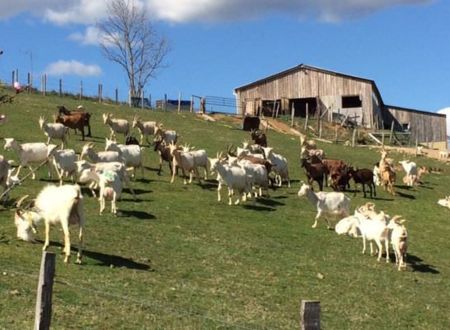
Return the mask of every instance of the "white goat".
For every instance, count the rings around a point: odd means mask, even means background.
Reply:
[[[81,263],[83,239],[83,228],[85,220],[83,206],[83,199],[79,185],[64,185],[60,186],[48,185],[39,193],[35,201],[33,209],[29,210],[17,209],[15,216],[15,221],[18,231],[18,237],[27,241],[33,241],[33,236],[31,230],[35,231],[34,227],[39,221],[43,219],[45,223],[45,241],[43,250],[47,249],[49,245],[49,237],[50,225],[60,224],[64,234],[64,249],[65,257],[64,262],[67,263],[70,257],[70,240],[69,225],[79,225],[79,245],[76,263]]]
[[[83,146],[82,151],[80,155],[79,160],[81,160],[86,156],[93,162],[95,163],[100,162],[121,162],[123,161],[122,157],[119,152],[115,151],[105,151],[95,152],[93,148],[94,148],[94,144],[92,143],[88,143]]]
[[[114,151],[118,152],[121,156],[123,161],[127,167],[132,167],[133,171],[133,178],[135,175],[136,167],[141,169],[142,178],[144,175],[144,170],[142,152],[142,148],[138,145],[131,145],[117,144],[117,142],[106,138],[105,151]]]
[[[300,189],[298,193],[298,197],[306,196],[311,203],[317,208],[317,213],[314,224],[313,223],[312,228],[316,228],[318,220],[323,215],[329,229],[331,228],[330,223],[326,217],[327,215],[345,217],[349,216],[350,198],[346,196],[341,192],[320,192],[316,193],[312,190],[310,185],[303,184]]]
[[[76,178],[77,168],[76,162],[77,160],[77,156],[74,150],[70,149],[57,150],[55,148],[49,151],[49,160],[51,160],[53,164],[60,181],[60,185],[64,184],[63,183],[63,178],[71,176],[74,183]]]
[[[374,165],[373,171],[374,177],[373,175],[373,180],[376,185],[379,186],[381,185],[381,182],[380,169],[378,164]]]
[[[357,237],[361,234],[360,233],[358,229],[358,224],[359,222],[357,217],[353,215],[348,216],[342,219],[336,224],[335,229],[336,233],[339,235],[348,235],[352,237]]]
[[[380,261],[382,256],[383,246],[383,242],[385,247],[386,253],[386,262],[389,262],[389,230],[387,226],[387,216],[382,212],[379,213],[372,217],[368,217],[361,213],[356,210],[355,212],[355,216],[358,217],[358,229],[360,230],[363,241],[363,248],[362,253],[364,254],[366,250],[366,241],[368,240],[370,243],[371,254],[373,254],[373,247],[372,242],[374,241],[376,243],[378,250],[378,256],[377,260]]]
[[[61,149],[65,148],[64,147],[64,143],[66,143],[66,137],[69,131],[69,128],[60,123],[47,123],[44,117],[40,116],[39,121],[39,125],[40,127],[48,138],[47,140],[47,144],[49,144],[51,139],[57,139],[62,141],[61,145]]]
[[[79,177],[78,181],[81,183],[89,183],[89,188],[93,196],[96,197],[95,189],[99,186],[99,179],[98,175],[91,175],[91,171],[98,172],[113,172],[117,173],[119,177],[124,184],[130,191],[134,199],[136,199],[135,193],[130,183],[130,179],[128,173],[124,164],[120,162],[104,162],[96,163],[92,164],[84,160],[76,161],[77,170]]]
[[[170,154],[171,154],[173,158],[172,163],[172,177],[170,182],[173,183],[175,178],[176,172],[176,168],[179,167],[182,171],[183,176],[184,184],[187,184],[186,177],[186,172],[190,173],[189,174],[189,182],[191,184],[194,172],[200,184],[201,183],[198,171],[195,162],[194,156],[190,152],[186,152],[177,149],[177,147],[174,143],[170,143],[169,146],[170,150]]]
[[[13,186],[20,183],[20,181],[17,176],[13,174],[14,170],[14,169],[11,168],[12,161],[9,161],[5,159],[1,154],[0,157],[0,186],[3,187],[3,191],[2,195],[4,192],[3,201],[4,201],[8,200],[9,196],[8,190]]]
[[[139,116],[134,116],[132,126],[134,128],[138,128],[139,131],[141,136],[140,139],[140,144],[142,145],[144,137],[145,137],[147,143],[151,144],[148,140],[148,136],[151,135],[155,134],[156,122],[154,121],[142,121],[137,117]]]
[[[166,143],[164,144],[168,145],[172,143],[176,144],[178,137],[177,132],[173,130],[167,130],[163,129],[163,124],[159,123],[155,128],[155,133],[154,131],[155,136],[155,140],[163,139],[162,140]]]
[[[402,160],[404,161],[399,161],[405,171],[406,175],[404,181],[406,185],[412,187],[417,180],[417,166],[415,162],[412,162],[408,160]]]
[[[450,196],[447,196],[443,199],[439,199],[437,203],[442,206],[446,207],[450,209]]]
[[[197,171],[200,166],[204,169],[204,179],[207,180],[208,176],[208,169],[209,163],[207,155],[206,150],[203,149],[199,150],[190,150],[190,146],[183,146],[182,148],[183,152],[187,152],[191,154],[193,156],[194,160],[194,165],[197,169]]]
[[[325,158],[325,154],[324,150],[320,149],[309,149],[305,146],[302,146],[300,155],[302,159],[303,158],[307,158],[316,157],[322,160],[323,159]]]
[[[249,161],[244,159],[239,161],[238,164],[246,171],[247,179],[252,188],[258,192],[255,192],[255,197],[262,197],[262,190],[264,189],[268,197],[269,178],[267,170],[265,166],[261,164],[254,164]]]
[[[274,171],[276,175],[275,178],[275,182],[278,182],[278,186],[282,187],[281,186],[283,181],[286,180],[288,183],[288,187],[290,187],[290,183],[288,167],[288,163],[286,158],[278,154],[274,153],[272,148],[268,147],[263,148],[266,159],[272,163],[272,171]]]
[[[220,176],[219,180],[218,193],[218,201],[222,200],[221,199],[220,192],[223,184],[226,184],[228,188],[229,205],[232,205],[232,197],[236,191],[241,196],[244,203],[247,199],[247,194],[251,192],[251,184],[248,178],[246,171],[242,168],[223,164],[219,155],[217,158],[210,159],[210,163],[211,165],[210,169],[211,173],[216,172]],[[239,196],[235,202],[236,206],[240,201]]]
[[[445,160],[449,158],[449,151],[440,151],[439,154],[439,159],[441,159]]]
[[[399,271],[406,266],[406,262],[405,262],[407,250],[407,244],[408,234],[406,228],[404,224],[406,220],[402,219],[401,220],[401,216],[394,216],[390,221],[387,228],[391,230],[390,239],[395,255],[396,262]]]
[[[104,124],[109,126],[111,131],[110,135],[110,139],[116,138],[115,137],[116,133],[120,134],[124,134],[125,138],[128,135],[129,131],[129,124],[127,120],[125,119],[116,119],[112,118],[112,113],[107,113],[109,114],[103,114],[103,120]]]
[[[32,174],[32,178],[35,179],[35,172],[29,163],[41,163],[47,160],[49,151],[54,149],[57,146],[53,144],[46,145],[45,143],[28,143],[20,144],[13,138],[4,138],[5,142],[4,149],[7,150],[13,149],[17,153],[20,160],[20,164],[15,175],[19,176],[21,168],[27,166]],[[47,164],[48,168],[48,176],[51,177],[50,168],[50,164]]]

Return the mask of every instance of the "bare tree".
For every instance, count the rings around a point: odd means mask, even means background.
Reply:
[[[147,11],[136,6],[133,0],[113,0],[108,3],[107,12],[107,19],[97,24],[99,30],[101,35],[100,45],[103,53],[106,58],[119,64],[125,71],[127,75],[129,83],[130,93],[132,97],[136,97],[140,95],[142,90],[149,80],[154,77],[158,69],[165,67],[164,60],[169,50],[168,43],[164,37],[159,36],[154,28]]]

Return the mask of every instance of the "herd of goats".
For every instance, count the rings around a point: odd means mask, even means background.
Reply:
[[[33,241],[37,223],[43,220],[45,224],[45,236],[44,251],[49,245],[49,235],[50,225],[60,224],[64,233],[64,245],[65,263],[70,259],[70,240],[69,225],[79,225],[79,242],[77,263],[81,262],[84,223],[83,198],[79,184],[64,184],[64,179],[71,178],[73,182],[87,184],[94,197],[98,197],[101,215],[105,208],[106,201],[111,201],[111,213],[118,214],[116,203],[125,185],[136,198],[130,180],[136,176],[135,172],[139,167],[143,176],[143,157],[141,144],[148,142],[160,156],[158,175],[165,161],[169,164],[172,184],[180,169],[185,184],[192,182],[194,175],[200,183],[199,168],[203,168],[205,180],[209,173],[217,175],[218,186],[217,197],[220,202],[222,186],[228,187],[228,204],[234,204],[269,195],[269,186],[281,187],[284,182],[290,187],[290,183],[287,159],[268,146],[265,132],[252,129],[251,136],[253,143],[244,142],[242,147],[229,147],[226,156],[219,152],[215,158],[208,157],[205,150],[194,150],[187,145],[177,145],[177,131],[164,129],[162,124],[152,121],[142,121],[135,115],[131,126],[127,119],[118,119],[109,114],[103,114],[103,123],[110,127],[110,136],[106,140],[106,151],[95,151],[93,142],[85,143],[79,155],[72,149],[64,149],[69,129],[80,131],[84,141],[87,127],[87,136],[91,136],[90,115],[80,106],[72,112],[61,105],[53,123],[47,122],[43,117],[39,117],[39,126],[47,137],[47,143],[19,143],[13,138],[5,138],[5,150],[13,150],[17,153],[20,163],[17,168],[12,168],[12,163],[0,155],[0,184],[4,187],[3,198],[8,199],[8,192],[30,175],[35,178],[34,164],[47,165],[50,177],[52,168],[58,175],[60,185],[48,185],[42,189],[35,199],[27,202],[27,195],[16,202],[15,222],[18,238],[27,241]],[[309,184],[303,183],[298,193],[299,197],[305,196],[318,210],[312,228],[316,227],[319,218],[324,218],[330,228],[328,217],[340,218],[335,227],[337,233],[363,238],[363,254],[366,249],[366,241],[370,241],[371,253],[373,252],[372,242],[376,242],[379,261],[384,248],[389,262],[389,244],[394,249],[398,270],[404,268],[408,234],[402,216],[391,217],[381,211],[376,213],[374,203],[368,203],[358,208],[350,216],[350,198],[343,193],[349,186],[350,180],[362,185],[364,197],[368,186],[371,199],[376,193],[376,185],[383,186],[390,194],[395,195],[394,185],[398,169],[385,150],[381,150],[381,158],[373,169],[355,169],[341,160],[327,159],[323,150],[317,148],[316,142],[300,135],[300,163],[305,172]],[[421,183],[421,177],[429,170],[425,167],[418,167],[414,162],[406,161],[400,162],[406,174],[403,179],[404,184],[411,187]],[[139,141],[130,135],[131,128],[137,128],[141,134]],[[123,134],[127,140],[125,144],[116,143],[116,134]],[[23,167],[29,167],[30,173],[19,180],[19,173]],[[450,208],[450,197],[437,202]],[[322,192],[324,184],[329,184],[334,191]],[[320,191],[315,193],[312,186],[316,182]],[[49,143],[55,140],[61,141],[60,146]]]

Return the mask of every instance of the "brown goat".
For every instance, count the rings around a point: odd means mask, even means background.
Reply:
[[[315,181],[317,182],[319,186],[319,190],[322,191],[323,189],[323,183],[326,178],[327,169],[323,163],[312,163],[303,157],[301,160],[301,167],[305,168],[305,173],[307,177],[309,185],[313,188],[313,182]]]
[[[87,126],[88,130],[88,132],[86,136],[91,137],[91,133],[90,120],[91,114],[80,109],[83,109],[82,105],[77,108],[80,110],[75,110],[71,111],[66,108],[67,107],[61,106],[57,106],[58,112],[58,116],[62,116],[64,115],[69,116],[77,114],[81,115],[84,119],[84,126],[86,126]],[[84,127],[83,128],[79,130],[83,133],[84,131]],[[79,129],[78,127],[74,128],[76,133],[77,128],[78,129]]]
[[[376,196],[376,188],[373,180],[374,176],[373,171],[370,170],[365,168],[361,169],[353,169],[353,167],[349,167],[348,173],[350,178],[354,180],[355,184],[361,184],[363,190],[364,198],[366,198],[366,192],[365,185],[369,186],[370,193],[370,197]]]

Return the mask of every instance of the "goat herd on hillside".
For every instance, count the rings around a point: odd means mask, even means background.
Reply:
[[[177,145],[178,132],[164,128],[162,124],[152,121],[142,121],[135,115],[131,126],[127,119],[116,119],[110,114],[103,114],[103,123],[110,127],[110,136],[106,138],[105,151],[96,151],[94,142],[85,143],[79,155],[72,149],[64,149],[70,128],[81,132],[82,140],[85,140],[85,128],[89,129],[86,136],[91,136],[90,115],[80,106],[72,112],[61,105],[53,123],[47,122],[43,116],[39,118],[39,127],[47,137],[47,142],[18,143],[14,138],[5,138],[4,150],[15,150],[20,163],[16,169],[12,167],[12,162],[0,155],[0,183],[5,190],[2,196],[6,200],[11,189],[20,184],[30,175],[35,179],[35,169],[31,166],[47,164],[49,177],[53,168],[59,178],[59,185],[48,185],[42,189],[35,199],[26,203],[28,195],[18,199],[14,218],[18,238],[27,241],[33,241],[37,223],[43,220],[45,225],[45,236],[44,251],[49,245],[49,233],[50,225],[60,224],[64,234],[64,261],[68,262],[70,255],[70,242],[69,225],[79,225],[79,243],[77,263],[81,262],[85,216],[81,188],[75,182],[87,184],[93,196],[98,197],[101,215],[107,201],[111,201],[111,213],[118,214],[116,202],[120,199],[123,186],[127,186],[135,199],[132,180],[136,175],[135,171],[140,168],[142,177],[144,173],[142,145],[144,141],[153,146],[160,157],[158,175],[165,161],[169,164],[172,184],[181,169],[184,184],[192,182],[194,175],[200,183],[199,167],[204,169],[204,179],[208,179],[208,174],[215,174],[218,182],[217,199],[221,202],[221,190],[224,185],[228,187],[228,204],[238,204],[247,200],[269,195],[269,186],[281,187],[285,182],[290,188],[290,182],[287,159],[268,146],[266,134],[259,130],[251,131],[252,144],[245,141],[241,147],[228,147],[227,154],[217,153],[215,158],[208,157],[206,150],[194,150],[188,145]],[[381,186],[391,194],[395,195],[394,185],[398,171],[392,159],[387,157],[387,152],[382,149],[380,160],[373,169],[356,169],[341,160],[327,159],[323,150],[317,148],[316,143],[302,135],[300,139],[300,164],[304,169],[309,184],[303,182],[297,196],[305,196],[318,209],[313,228],[317,226],[318,218],[324,218],[330,228],[329,217],[340,218],[334,229],[339,234],[345,234],[355,237],[362,237],[364,254],[368,240],[373,254],[372,242],[376,243],[378,251],[378,260],[382,259],[383,245],[389,263],[389,244],[394,249],[398,270],[404,268],[408,234],[402,216],[390,217],[382,211],[376,212],[374,203],[367,203],[355,209],[354,214],[350,216],[350,198],[342,192],[349,188],[350,180],[362,185],[364,198],[368,187],[370,197],[376,196],[376,186]],[[413,162],[405,160],[400,162],[406,174],[402,181],[408,186],[420,185],[423,174],[428,172],[427,168],[418,166]],[[137,128],[140,134],[140,141],[130,136],[131,128]],[[20,170],[27,166],[31,172],[19,180]],[[116,134],[123,134],[126,140],[125,144],[116,143]],[[450,196],[437,203],[450,208]],[[335,191],[323,192],[323,185],[329,185]],[[313,182],[318,184],[320,192],[313,192]],[[69,177],[74,184],[63,184]],[[51,141],[60,141],[60,148],[56,145]]]

